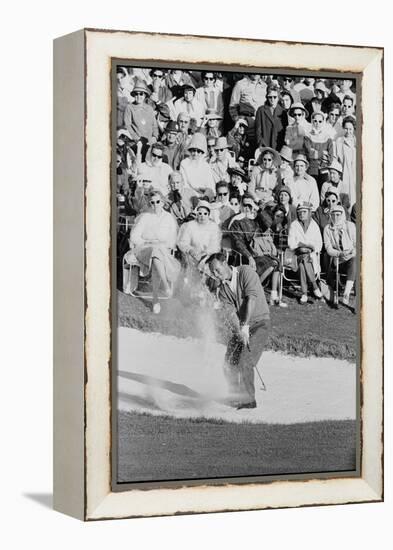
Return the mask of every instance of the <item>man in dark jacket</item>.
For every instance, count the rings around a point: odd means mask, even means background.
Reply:
[[[263,147],[270,147],[276,150],[280,149],[284,143],[286,125],[286,118],[284,109],[278,104],[279,97],[278,86],[270,86],[267,92],[265,104],[257,109],[255,121],[256,137],[258,146]]]

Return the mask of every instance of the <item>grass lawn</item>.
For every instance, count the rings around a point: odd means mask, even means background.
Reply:
[[[118,425],[118,450],[119,482],[231,477],[355,470],[355,422],[351,420],[315,422],[287,425],[274,425],[245,423],[241,424],[202,419],[181,419],[137,413],[119,412]]]
[[[267,348],[299,356],[333,357],[339,359],[345,359],[352,362],[356,361],[357,317],[348,308],[342,307],[335,311],[326,304],[317,301],[301,306],[293,296],[285,299],[290,306],[286,309],[271,306],[272,331]],[[162,310],[159,316],[152,314],[150,303],[127,295],[118,291],[118,310],[119,326],[131,327],[150,332],[158,332],[179,337],[186,337],[192,335],[198,338],[200,328],[196,322],[198,306],[191,303],[185,303],[176,298],[162,302]]]

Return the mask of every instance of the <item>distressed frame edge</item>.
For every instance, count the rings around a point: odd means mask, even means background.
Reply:
[[[86,511],[86,519],[102,519],[110,517],[139,517],[145,515],[167,515],[175,513],[202,513],[203,509],[198,512],[196,510],[178,511],[161,514],[151,513],[153,514],[128,515],[124,516],[120,515],[115,516],[109,515],[111,516],[106,515],[106,504],[110,503],[111,497],[116,493],[111,493],[109,490],[105,497],[100,501],[98,505],[92,507]],[[381,483],[368,483],[366,477],[362,477],[355,481],[368,493],[367,502],[380,501],[383,499],[383,470],[382,466],[383,456],[382,441],[381,443],[381,465],[380,472],[377,476],[377,480],[381,480]],[[383,64],[383,49],[375,48],[373,61],[379,57],[381,58],[380,68]],[[271,507],[284,507],[279,505],[275,506],[263,505],[262,506],[255,508],[248,507],[247,509],[259,509]],[[315,505],[326,504],[326,501],[322,501],[318,502],[314,501],[313,504],[306,504],[307,505]],[[381,69],[380,74],[381,85],[383,85],[382,79],[383,73]],[[221,508],[214,510],[209,510],[209,512],[218,511],[225,511]],[[380,350],[381,361],[383,364],[383,359],[382,348]],[[364,500],[355,499],[355,500],[349,502],[364,502]],[[383,178],[381,178],[381,190],[383,190]],[[379,389],[380,397],[383,397],[381,392],[383,385]],[[382,218],[382,205],[381,203],[380,208],[381,220]],[[380,322],[383,322],[382,313],[381,311]],[[332,502],[328,504],[337,504],[340,502]],[[381,125],[382,123],[382,115],[383,113],[381,109]],[[368,66],[368,65],[364,67],[363,74]],[[127,491],[127,493],[131,492],[136,493],[136,491]],[[381,435],[383,430],[383,423],[381,429]],[[380,130],[382,131],[382,126],[379,126]],[[236,42],[236,38],[232,40]],[[354,487],[352,482],[352,484],[352,490]],[[161,493],[164,489],[160,489]],[[303,506],[304,504],[300,504],[299,506]],[[236,510],[240,510],[240,508],[236,508]],[[244,486],[249,488],[249,485]],[[344,48],[350,48],[345,46],[344,46]],[[381,339],[381,346],[383,342]],[[367,46],[366,48],[370,50]]]

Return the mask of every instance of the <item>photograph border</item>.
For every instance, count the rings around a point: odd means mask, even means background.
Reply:
[[[383,290],[383,48],[324,45],[213,37],[204,37],[86,29],[55,40],[55,238],[55,243],[68,249],[74,242],[83,245],[84,257],[75,270],[85,281],[82,297],[80,284],[67,300],[76,305],[70,316],[79,314],[82,302],[86,314],[77,322],[83,325],[83,342],[79,332],[73,336],[79,357],[70,366],[68,341],[62,342],[59,333],[69,319],[60,319],[65,304],[55,297],[55,409],[55,508],[86,520],[320,505],[381,501],[383,497],[383,324],[382,310]],[[126,58],[150,64],[165,59],[165,63],[180,64],[179,51],[183,62],[236,67],[259,67],[289,71],[362,73],[362,202],[368,205],[362,220],[362,251],[361,270],[362,318],[368,321],[362,324],[362,390],[360,394],[362,425],[361,435],[362,451],[361,478],[297,480],[208,486],[200,483],[194,487],[135,489],[119,493],[111,491],[110,436],[111,401],[110,394],[111,275],[110,244],[111,191],[109,187],[111,165],[110,98],[110,75],[112,59]],[[71,271],[76,261],[68,266],[65,258],[55,258],[55,288],[61,289],[70,284],[58,273],[65,264]],[[72,180],[74,192],[72,203],[59,206],[66,192],[60,189]],[[72,99],[78,107],[79,119],[67,120],[73,106]],[[74,71],[67,82],[62,73],[66,64]],[[75,422],[71,429],[62,415],[65,409]],[[85,203],[75,208],[74,200],[82,195]],[[78,222],[66,236],[71,217]],[[61,396],[61,385],[72,391]],[[69,166],[66,173],[61,172],[67,162]],[[64,452],[72,444],[74,452]],[[81,137],[85,147],[80,147]]]
[[[268,483],[278,480],[294,480],[325,479],[361,476],[361,416],[360,412],[361,370],[361,352],[360,339],[361,335],[360,314],[362,304],[361,299],[361,290],[358,277],[356,282],[357,302],[357,322],[356,393],[356,469],[338,471],[303,473],[238,476],[226,477],[151,481],[125,482],[116,482],[118,473],[117,462],[117,424],[118,420],[117,397],[117,384],[118,380],[117,365],[117,341],[116,336],[118,327],[117,292],[117,251],[116,236],[117,232],[116,175],[116,136],[117,88],[116,67],[123,66],[145,68],[180,69],[200,71],[207,70],[215,71],[240,72],[244,74],[256,72],[274,74],[286,74],[294,76],[305,76],[325,78],[349,78],[356,81],[356,96],[358,105],[361,105],[361,77],[360,73],[325,71],[306,71],[304,75],[300,69],[283,68],[243,67],[239,65],[232,67],[206,63],[192,64],[184,62],[174,63],[167,60],[162,60],[155,62],[122,58],[111,58],[111,118],[110,122],[111,132],[111,232],[112,236],[111,249],[112,270],[111,275],[111,311],[112,315],[111,338],[111,408],[112,412],[111,431],[111,468],[112,472],[111,487],[114,492],[119,492],[131,489],[147,489],[163,487],[175,488],[184,486],[209,485],[217,485],[253,483]],[[359,129],[362,123],[361,107],[356,112],[357,124],[356,136],[357,140],[357,157],[356,161],[357,181],[361,181],[361,133]],[[361,248],[361,242],[358,238],[357,245],[357,272],[360,273]],[[357,232],[361,232],[361,206],[358,211]],[[359,184],[357,190],[357,204],[361,205],[361,192]]]

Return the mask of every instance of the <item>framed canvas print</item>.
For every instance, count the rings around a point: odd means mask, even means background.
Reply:
[[[382,316],[383,282],[382,243],[383,185],[383,49],[376,48],[84,29],[54,41],[55,218],[54,509],[85,520],[381,501],[383,497],[383,339]]]

